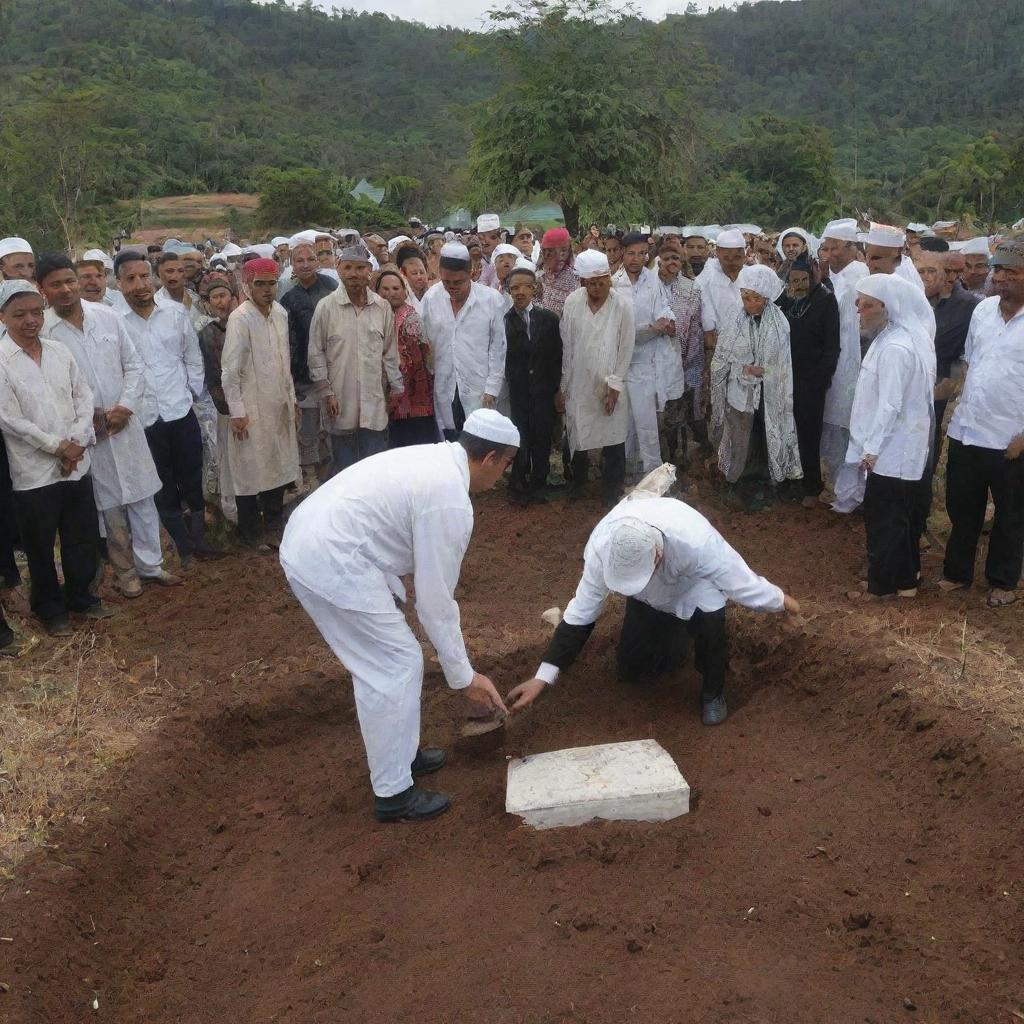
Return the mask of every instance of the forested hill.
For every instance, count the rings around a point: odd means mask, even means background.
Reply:
[[[368,15],[238,0],[81,0],[60,4],[3,0],[0,17],[0,229],[14,230],[11,219],[45,221],[61,203],[45,193],[85,192],[92,201],[193,192],[253,190],[265,168],[320,168],[353,181],[364,175],[379,185],[399,176],[406,207],[432,214],[463,198],[466,182],[460,176],[471,132],[465,108],[492,95],[502,82],[490,37]],[[791,0],[675,17],[659,26],[637,21],[629,32],[684,40],[665,57],[701,112],[703,166],[710,175],[735,166],[736,142],[749,137],[760,113],[823,125],[833,133],[841,206],[874,189],[909,198],[907,210],[939,205],[950,189],[1002,189],[989,214],[999,217],[1023,200],[1009,187],[1021,164],[1024,0]],[[61,152],[72,152],[81,180],[53,184]],[[948,176],[965,160],[957,186]],[[761,170],[740,168],[753,181]]]

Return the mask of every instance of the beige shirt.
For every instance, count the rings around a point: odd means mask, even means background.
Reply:
[[[295,397],[291,373],[287,312],[275,301],[267,318],[249,301],[244,301],[228,318],[222,361],[222,385],[232,418],[248,417],[248,436],[240,440],[232,433],[229,439],[228,464],[236,495],[253,495],[293,482],[300,474],[294,413]]]
[[[339,405],[339,414],[334,420],[326,419],[330,433],[348,432],[360,428],[381,431],[388,425],[385,377],[393,394],[401,394],[404,389],[397,352],[397,338],[393,312],[389,303],[371,291],[367,291],[367,306],[353,306],[343,285],[318,303],[310,326],[308,352],[310,378],[321,397],[335,396]]]

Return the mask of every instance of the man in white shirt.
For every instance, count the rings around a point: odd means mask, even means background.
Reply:
[[[30,244],[23,238],[12,236],[0,240],[0,281],[9,280],[18,280],[33,281],[35,277],[34,264],[34,252]]]
[[[680,668],[685,662],[688,635],[694,640],[696,664],[702,673],[702,719],[705,725],[719,725],[728,715],[724,692],[727,663],[726,605],[730,599],[753,610],[796,613],[800,605],[776,586],[754,573],[740,556],[699,512],[677,499],[636,497],[623,500],[596,525],[584,550],[584,572],[534,678],[514,688],[507,696],[514,712],[523,709],[572,665],[590,636],[610,594],[617,593],[627,598],[621,636],[616,651],[620,678],[646,679]]]
[[[88,249],[75,260],[75,264],[81,299],[87,302],[101,304],[123,314],[129,308],[122,295],[117,290],[108,287],[107,272],[113,270],[113,260],[100,249]]]
[[[501,227],[500,218],[497,214],[485,213],[479,216],[477,222],[477,236],[479,240],[483,258],[483,265],[479,281],[482,285],[493,288],[497,288],[498,280],[492,258],[494,250],[501,242]]]
[[[418,619],[435,649],[448,684],[485,710],[505,708],[491,680],[472,669],[465,647],[454,592],[474,524],[470,493],[491,489],[515,458],[520,439],[514,424],[495,411],[481,410],[468,417],[460,442],[406,447],[375,455],[343,471],[304,500],[290,517],[280,551],[281,564],[292,590],[340,661],[350,671],[374,795],[374,812],[379,821],[419,820],[436,816],[449,808],[449,797],[418,788],[413,777],[438,770],[446,761],[444,751],[419,748],[423,653],[397,602],[407,599],[401,577],[413,575]]]
[[[95,442],[93,427],[93,397],[83,374],[65,346],[40,336],[44,322],[43,298],[29,282],[11,279],[0,285],[0,321],[6,329],[0,340],[0,423],[9,459],[14,491],[15,511],[31,579],[30,606],[51,636],[67,636],[71,631],[67,612],[79,612],[93,619],[107,618],[112,614],[90,591],[97,567],[98,525],[91,478],[89,450]],[[60,586],[54,561],[54,543],[59,534],[64,587]]]
[[[439,426],[449,440],[455,439],[467,415],[480,408],[495,408],[505,386],[506,337],[504,323],[506,300],[495,290],[471,279],[471,259],[467,247],[456,241],[443,245],[440,256],[440,281],[427,291],[422,301],[420,314],[424,332],[433,347],[435,367],[435,414]]]
[[[165,252],[158,258],[156,272],[161,285],[154,297],[156,305],[173,304],[183,308],[189,314],[197,297],[187,288],[185,263],[177,252]]]
[[[37,265],[38,285],[49,306],[44,325],[48,336],[68,347],[91,389],[94,403],[93,424],[97,439],[91,454],[91,469],[96,506],[104,521],[109,559],[114,568],[117,587],[124,596],[133,598],[142,594],[141,580],[167,586],[180,585],[181,579],[164,571],[160,537],[160,522],[154,499],[161,486],[141,422],[134,413],[141,407],[145,388],[144,366],[131,341],[122,316],[101,305],[82,302],[74,264],[62,254],[43,254]]]
[[[651,472],[662,464],[658,416],[668,401],[681,397],[683,386],[682,359],[673,341],[676,328],[673,311],[663,297],[657,273],[646,266],[648,255],[647,236],[635,231],[623,237],[624,254],[622,267],[613,277],[613,287],[631,296],[634,310],[635,345],[626,381],[629,394],[632,426],[644,473]]]
[[[145,367],[146,389],[140,415],[162,486],[155,498],[162,524],[172,538],[183,567],[188,567],[193,558],[220,558],[224,552],[207,542],[205,528],[205,502],[202,483],[203,461],[202,433],[192,405],[203,393],[205,382],[204,368],[197,335],[182,306],[174,303],[156,305],[148,261],[135,251],[121,252],[115,260],[115,276],[130,308],[123,320]],[[187,530],[181,504],[187,504],[190,514]]]
[[[872,225],[865,240],[865,261],[870,274],[894,274],[923,290],[924,286],[912,260],[904,254],[906,235],[902,230],[884,225]]]
[[[857,302],[863,334],[874,337],[861,366],[850,419],[850,441],[846,461],[866,474],[863,502],[868,564],[867,590],[850,591],[850,598],[878,599],[916,596],[920,575],[920,541],[927,519],[927,497],[930,493],[930,462],[933,434],[933,389],[936,370],[934,314],[922,290],[893,274],[873,274],[859,281]]]
[[[1016,602],[1024,549],[1024,320],[1024,238],[998,244],[992,258],[994,295],[981,301],[974,310],[964,352],[967,371],[962,394],[947,431],[949,443],[946,479],[946,506],[952,526],[945,554],[942,588],[950,591],[970,586],[974,576],[975,558],[990,493],[995,510],[984,571],[990,587],[988,605],[999,608]]]

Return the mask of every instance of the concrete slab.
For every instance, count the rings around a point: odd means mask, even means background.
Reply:
[[[522,817],[525,823],[539,829],[582,824],[596,818],[618,820],[666,821],[687,813],[689,809],[689,787],[669,754],[653,739],[567,749],[534,755],[511,761],[508,768],[506,799],[506,812]]]

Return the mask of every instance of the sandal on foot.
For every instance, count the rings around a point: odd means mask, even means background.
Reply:
[[[989,593],[987,600],[988,607],[993,608],[1000,608],[1007,607],[1016,603],[1019,599],[1016,591],[1012,590],[1002,590],[994,587]]]

